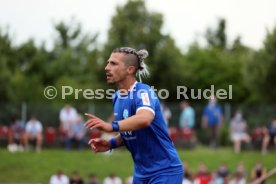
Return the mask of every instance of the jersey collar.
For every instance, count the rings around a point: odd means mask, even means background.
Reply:
[[[121,94],[119,89],[117,92],[118,96],[125,96],[132,92],[133,91],[135,87],[138,82],[136,80],[131,86],[129,89],[127,94]]]
[[[130,87],[129,92],[132,92],[134,88],[138,82],[136,80],[133,85]]]

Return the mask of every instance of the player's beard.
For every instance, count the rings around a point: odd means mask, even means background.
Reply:
[[[107,78],[107,83],[110,85],[116,85],[121,81],[123,80],[119,78],[118,79],[114,78],[112,75]]]
[[[114,84],[115,84],[114,77],[111,73],[106,73],[106,79],[107,83],[111,85]]]
[[[126,73],[122,72],[123,73],[115,74],[116,75],[109,73],[105,74],[107,75],[107,78],[106,79],[108,84],[113,85],[117,85],[121,82],[125,80],[127,76],[126,77]]]

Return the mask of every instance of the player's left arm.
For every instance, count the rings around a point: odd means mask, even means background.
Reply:
[[[120,132],[127,131],[131,131],[141,129],[150,126],[151,123],[154,117],[154,113],[151,111],[147,109],[139,109],[136,114],[130,117],[120,121],[117,121],[119,130]],[[90,118],[85,124],[86,127],[90,129],[99,129],[107,132],[111,132],[114,131],[113,128],[112,124],[108,123],[93,115],[86,113],[85,115],[89,117]]]
[[[140,93],[134,94],[138,96],[134,99],[136,113],[134,115],[127,118],[123,120],[117,121],[113,121],[112,124],[104,122],[104,121],[93,115],[89,114],[84,114],[90,118],[85,124],[86,127],[92,129],[99,129],[108,132],[113,132],[111,131],[117,132],[132,131],[148,127],[151,123],[155,117],[155,113],[156,97],[153,91],[149,88],[144,88],[146,89],[141,89]]]
[[[120,131],[132,131],[148,127],[150,125],[154,118],[154,114],[152,111],[145,109],[139,109],[136,114],[130,117],[120,121],[118,121],[118,123]]]

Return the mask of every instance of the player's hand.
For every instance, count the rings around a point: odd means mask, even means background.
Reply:
[[[104,152],[108,151],[111,147],[111,145],[109,141],[99,138],[95,138],[97,139],[90,139],[88,143],[91,147],[93,151],[97,153],[98,152]]]
[[[90,118],[89,120],[84,123],[86,124],[84,124],[86,128],[91,129],[97,129],[107,132],[112,132],[113,129],[111,124],[109,123],[107,123],[99,118],[91,114],[85,113],[85,117],[86,116]]]

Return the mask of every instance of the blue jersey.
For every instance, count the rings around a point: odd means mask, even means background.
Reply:
[[[207,122],[209,126],[215,126],[219,124],[220,122],[221,117],[223,116],[221,107],[218,105],[212,105],[208,104],[205,108],[204,110],[204,114],[207,118]]]
[[[121,132],[121,136],[123,139],[125,145],[130,152],[134,161],[134,177],[141,178],[148,178],[153,176],[162,174],[171,175],[179,174],[183,173],[182,165],[175,148],[169,136],[166,124],[162,114],[159,101],[156,94],[154,92],[148,85],[136,82],[128,94],[124,96],[120,96],[119,91],[116,92],[113,99],[114,112],[115,120],[117,121],[122,120],[134,115],[141,109],[146,109],[154,113],[154,118],[149,127],[141,129],[135,131]]]

